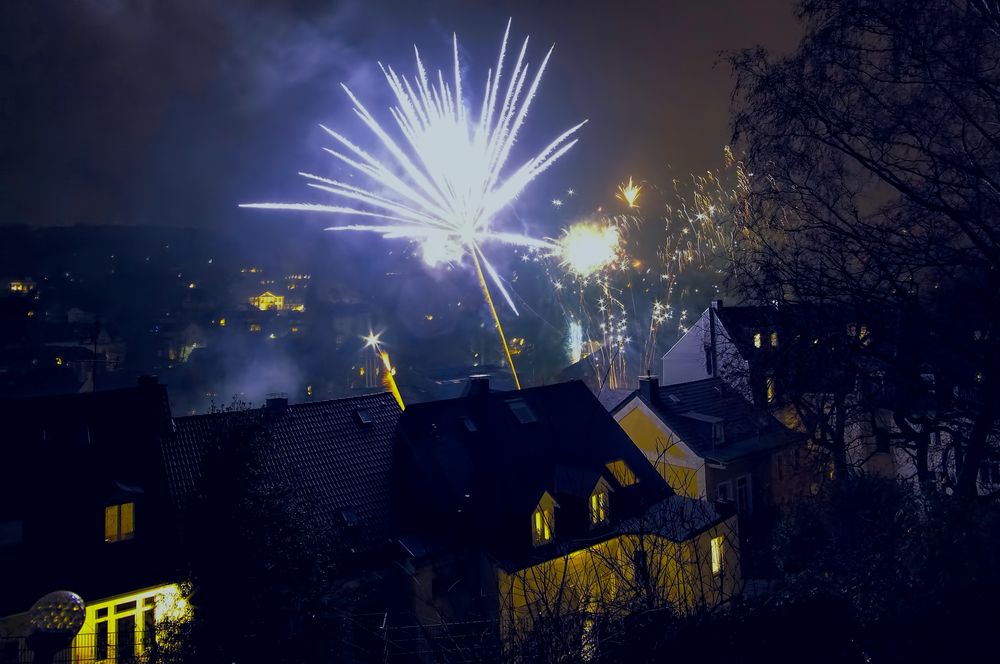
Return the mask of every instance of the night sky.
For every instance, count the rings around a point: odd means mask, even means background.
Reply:
[[[5,2],[0,27],[0,120],[0,224],[164,224],[207,227],[234,224],[251,212],[235,208],[239,201],[316,199],[295,174],[300,170],[330,171],[332,161],[320,148],[331,143],[316,126],[322,121],[371,146],[366,129],[353,117],[338,83],[346,82],[378,113],[387,107],[387,90],[375,63],[380,60],[408,74],[412,69],[412,44],[417,44],[429,65],[448,65],[451,32],[458,32],[468,81],[482,81],[492,65],[507,17],[513,17],[512,39],[533,36],[528,58],[536,64],[553,41],[557,47],[520,140],[529,148],[587,117],[578,146],[524,194],[544,202],[574,187],[585,207],[609,201],[619,180],[629,175],[660,183],[719,166],[728,135],[730,75],[718,52],[759,44],[777,50],[790,49],[800,33],[788,0],[672,0],[635,2],[433,0],[429,2],[249,0],[12,0]]]

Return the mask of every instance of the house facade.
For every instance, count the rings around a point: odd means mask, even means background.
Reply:
[[[876,339],[866,323],[831,305],[727,306],[717,299],[662,358],[662,385],[669,385],[719,377],[757,407],[769,411],[786,426],[810,434],[823,427],[845,443],[845,463],[886,476],[908,475],[912,463],[905,456],[895,455],[875,432],[893,431],[890,412],[873,407],[872,390],[878,390],[881,372],[877,362],[849,362],[847,357],[860,355],[856,348],[869,348]],[[801,451],[819,459],[816,448]],[[835,463],[823,470],[831,475]]]
[[[96,393],[1,401],[0,409],[6,430],[0,444],[6,472],[0,491],[0,661],[24,661],[30,654],[29,637],[33,631],[27,612],[37,599],[55,590],[69,590],[79,595],[86,604],[85,623],[61,660],[77,662],[129,662],[157,648],[155,628],[164,618],[182,619],[189,612],[175,573],[176,537],[160,460],[160,444],[171,435],[171,417],[165,388],[152,378],[141,378],[138,387]]]
[[[400,541],[413,581],[413,614],[424,624],[498,621],[506,648],[525,642],[539,624],[571,630],[565,637],[583,649],[597,647],[601,620],[645,606],[669,606],[680,611],[724,602],[740,590],[736,519],[719,513],[712,504],[675,494],[582,381],[506,392],[490,392],[487,378],[474,378],[462,398],[410,405],[401,417],[395,481]]]
[[[611,410],[613,416],[635,445],[676,493],[687,498],[732,504],[738,515],[745,554],[759,553],[765,531],[780,508],[815,490],[815,475],[807,461],[801,435],[786,428],[766,411],[755,407],[720,377],[660,386],[656,376],[640,376],[640,387]]]

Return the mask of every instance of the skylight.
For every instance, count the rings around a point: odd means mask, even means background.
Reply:
[[[367,408],[357,408],[354,412],[354,416],[358,424],[365,426],[368,426],[372,424],[374,420],[370,412]]]
[[[506,402],[511,411],[520,424],[528,424],[537,422],[538,420],[536,416],[530,408],[528,404],[522,399],[513,399]]]

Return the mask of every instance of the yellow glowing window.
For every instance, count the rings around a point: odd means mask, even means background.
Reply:
[[[638,478],[624,460],[619,459],[605,465],[621,486],[626,487],[638,482]]]
[[[220,327],[225,327],[226,325],[226,319],[224,318],[220,318],[218,323]]]
[[[711,539],[711,552],[712,574],[721,574],[723,567],[723,557],[724,553],[723,544],[723,537],[719,536]]]
[[[260,324],[255,323],[251,324],[250,324],[249,328],[250,332],[261,332],[262,328]]]
[[[533,517],[533,539],[536,546],[551,541],[553,534],[553,512],[549,509],[539,508],[535,510]]]
[[[773,403],[776,395],[775,390],[775,385],[773,377],[766,377],[766,397],[767,403]]]
[[[590,497],[590,520],[592,526],[602,525],[608,522],[608,494],[606,490],[602,489],[598,489],[593,492]]]
[[[755,348],[761,348],[762,344],[762,335],[759,331],[753,334],[753,343]]]
[[[105,507],[105,542],[112,543],[132,539],[134,535],[134,518],[135,506],[132,502]]]
[[[778,335],[776,331],[772,331],[770,335],[770,346],[773,347],[777,347],[778,343]]]

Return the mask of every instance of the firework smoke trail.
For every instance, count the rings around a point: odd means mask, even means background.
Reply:
[[[241,207],[317,212],[365,217],[379,222],[334,226],[326,230],[375,232],[387,239],[407,239],[418,243],[425,262],[431,266],[470,256],[501,341],[516,387],[521,387],[486,277],[498,289],[516,316],[517,310],[498,273],[483,252],[482,245],[491,242],[554,251],[559,249],[550,242],[519,234],[496,231],[491,225],[495,217],[536,178],[566,153],[578,141],[573,136],[585,121],[569,128],[528,161],[510,171],[505,168],[553,49],[548,51],[530,82],[525,57],[529,40],[525,39],[516,57],[505,91],[501,89],[510,25],[508,21],[495,70],[489,71],[477,121],[468,116],[459,62],[457,36],[453,37],[453,73],[447,78],[440,69],[435,80],[429,76],[415,47],[417,75],[413,80],[379,64],[397,104],[389,111],[404,141],[392,137],[347,86],[342,85],[357,114],[393,160],[387,165],[336,131],[322,127],[341,147],[325,151],[376,185],[379,192],[310,173],[300,173],[312,187],[350,202],[345,205],[298,203],[250,203]]]

